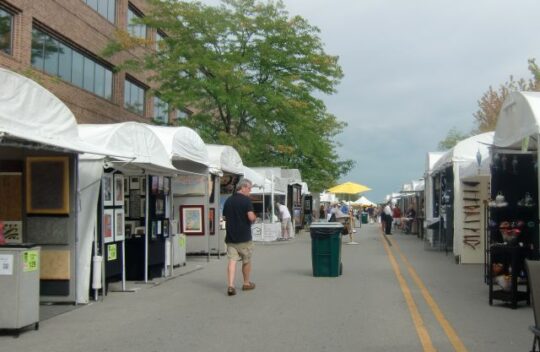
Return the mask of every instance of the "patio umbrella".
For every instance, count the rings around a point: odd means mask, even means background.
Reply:
[[[364,185],[352,182],[345,182],[345,183],[335,186],[327,190],[329,192],[337,194],[355,195],[371,190],[370,188]]]

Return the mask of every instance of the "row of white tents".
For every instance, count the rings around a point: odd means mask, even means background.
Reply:
[[[220,209],[225,198],[231,194],[231,189],[223,186],[236,182],[243,176],[254,181],[253,195],[271,196],[270,209],[276,196],[282,201],[287,195],[287,188],[291,183],[302,184],[300,171],[277,168],[250,168],[244,165],[237,151],[230,146],[205,144],[197,133],[186,127],[162,127],[133,122],[97,125],[78,125],[72,112],[56,97],[34,81],[13,72],[0,68],[0,146],[0,195],[5,206],[0,211],[0,221],[4,224],[17,223],[19,234],[14,243],[33,243],[41,246],[41,298],[45,301],[66,301],[85,303],[89,301],[90,285],[96,290],[104,288],[107,265],[115,262],[121,273],[123,290],[126,282],[126,240],[123,226],[124,216],[128,211],[125,191],[136,186],[141,196],[141,225],[145,233],[139,265],[144,269],[144,280],[148,281],[154,258],[151,251],[157,243],[164,260],[158,262],[158,271],[172,273],[174,248],[180,243],[174,235],[188,228],[182,225],[182,207],[201,208],[200,226],[198,236],[189,236],[185,242],[185,251],[205,254],[222,253],[224,249],[224,231],[219,228]],[[103,181],[109,176],[122,186],[114,185],[114,203],[107,205]],[[105,229],[113,223],[104,222],[107,211],[120,216],[109,242],[103,237]],[[154,191],[153,177],[160,182],[159,187],[163,190],[162,182],[167,183],[162,199],[153,205],[150,193]],[[166,208],[159,219],[152,222],[152,214],[165,203]],[[151,233],[162,234],[162,241],[152,241]],[[14,212],[6,211],[10,206],[16,208]],[[44,177],[44,171],[54,177]],[[308,192],[305,182],[302,187]]]
[[[538,152],[540,144],[540,92],[511,92],[502,105],[495,131],[479,134],[461,141],[448,151],[427,153],[423,179],[404,185],[400,193],[390,195],[386,198],[403,198],[422,191],[422,215],[426,231],[425,240],[429,247],[448,251],[454,254],[458,263],[485,263],[489,237],[489,218],[494,210],[489,206],[501,188],[512,186],[498,184],[496,190],[491,183],[494,176],[493,172],[498,172],[496,163],[500,163],[500,158],[513,160],[507,162],[507,168],[516,167],[520,157],[528,155],[534,160],[538,160]],[[538,204],[538,191],[540,180],[537,174],[538,169],[535,163],[534,169],[536,184],[520,185],[528,188],[535,197],[532,204]],[[531,239],[534,250],[538,253],[539,234],[535,233]],[[517,183],[528,182],[529,177],[517,178]],[[509,197],[521,197],[522,195],[505,194]],[[493,158],[498,158],[494,163]]]

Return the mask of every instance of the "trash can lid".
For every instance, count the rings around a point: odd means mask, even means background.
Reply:
[[[343,224],[342,224],[338,222],[313,222],[315,223],[311,223],[310,228],[343,228]]]

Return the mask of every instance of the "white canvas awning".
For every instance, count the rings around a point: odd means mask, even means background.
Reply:
[[[263,175],[273,183],[274,191],[276,193],[278,192],[284,195],[287,191],[288,180],[281,177],[281,168],[275,167],[252,167],[252,169],[259,173]]]
[[[152,174],[173,175],[178,173],[178,170],[172,165],[167,152],[163,144],[151,130],[144,124],[133,122],[126,122],[115,124],[85,124],[79,125],[79,133],[84,140],[92,143],[98,145],[134,155],[134,159],[128,162],[112,162],[115,168],[127,174],[137,174],[141,173],[141,169],[145,170]]]
[[[208,144],[206,145],[208,152],[210,165],[210,169],[212,173],[221,173],[225,172],[238,175],[243,175],[244,172],[242,159],[236,150],[232,146],[220,145]]]
[[[521,92],[513,92],[509,94],[503,103],[498,117],[493,144],[498,147],[521,149],[522,141],[529,136],[534,140],[529,141],[529,149],[536,149],[537,136],[540,132],[540,92],[530,92],[525,91]]]
[[[493,142],[494,132],[487,132],[473,136],[459,142],[451,149],[444,153],[434,165],[432,171],[433,172],[439,171],[447,167],[454,162],[465,163],[476,162],[478,152],[483,160],[489,156],[489,147]]]
[[[129,153],[119,155],[115,154],[115,150],[108,150],[101,145],[95,145],[84,141],[80,138],[76,119],[68,107],[52,93],[34,81],[14,72],[0,68],[0,117],[0,136],[3,144],[31,142],[48,146],[55,149],[80,153],[89,153],[103,155],[112,155],[120,157],[132,157]]]
[[[302,182],[301,173],[299,169],[281,169],[281,178],[286,180],[289,185],[296,184],[301,184]]]
[[[360,198],[353,202],[353,204],[357,204],[363,206],[376,206],[376,203],[373,202],[368,199],[364,196],[361,196]]]

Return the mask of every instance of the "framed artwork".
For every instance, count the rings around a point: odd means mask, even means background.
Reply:
[[[124,204],[124,179],[123,175],[119,174],[115,174],[114,177],[114,205],[117,206],[123,206]]]
[[[130,178],[129,176],[129,189],[132,190],[139,190],[140,188],[140,181],[139,177],[135,176],[131,176]]]
[[[104,173],[102,177],[102,191],[103,205],[106,206],[110,206],[114,205],[113,196],[113,175],[109,173]]]
[[[125,217],[128,218],[130,217],[129,200],[129,198],[125,198],[124,201],[124,207]]]
[[[102,225],[102,234],[104,242],[105,243],[109,243],[114,241],[114,233],[113,235],[114,227],[114,209],[105,209],[103,214]]]
[[[209,208],[209,229],[210,235],[214,235],[215,233],[215,208]]]
[[[155,203],[155,212],[156,216],[159,215],[163,215],[164,213],[164,199],[162,198],[156,198]]]
[[[170,224],[168,220],[166,219],[162,221],[162,233],[164,237],[169,237],[170,233]]]
[[[115,209],[115,218],[114,223],[115,227],[115,231],[114,238],[115,236],[115,241],[123,241],[125,238],[125,224],[124,211],[121,209]]]
[[[139,227],[135,227],[133,235],[138,237],[140,236],[144,236],[146,232],[146,230],[144,226],[137,226]]]
[[[162,222],[163,221],[160,220],[156,221],[156,233],[157,235],[161,235],[162,233]]]
[[[165,177],[163,180],[163,191],[165,195],[168,195],[170,191],[170,179],[169,177]]]
[[[158,194],[159,188],[159,177],[157,176],[151,176],[151,190],[152,194]]]
[[[65,215],[69,214],[69,195],[70,191],[69,184],[69,157],[26,157],[26,206],[28,214],[46,214]]]
[[[135,221],[125,221],[124,230],[124,234],[126,239],[128,239],[132,237],[132,234],[133,236],[135,232],[135,228],[137,224]]]
[[[22,237],[22,221],[0,221],[0,231],[3,231],[3,233],[6,243],[12,243],[17,244],[23,242]]]
[[[188,235],[204,235],[204,217],[203,213],[204,207],[201,205],[184,205],[179,207],[180,215],[180,225],[181,233]]]

